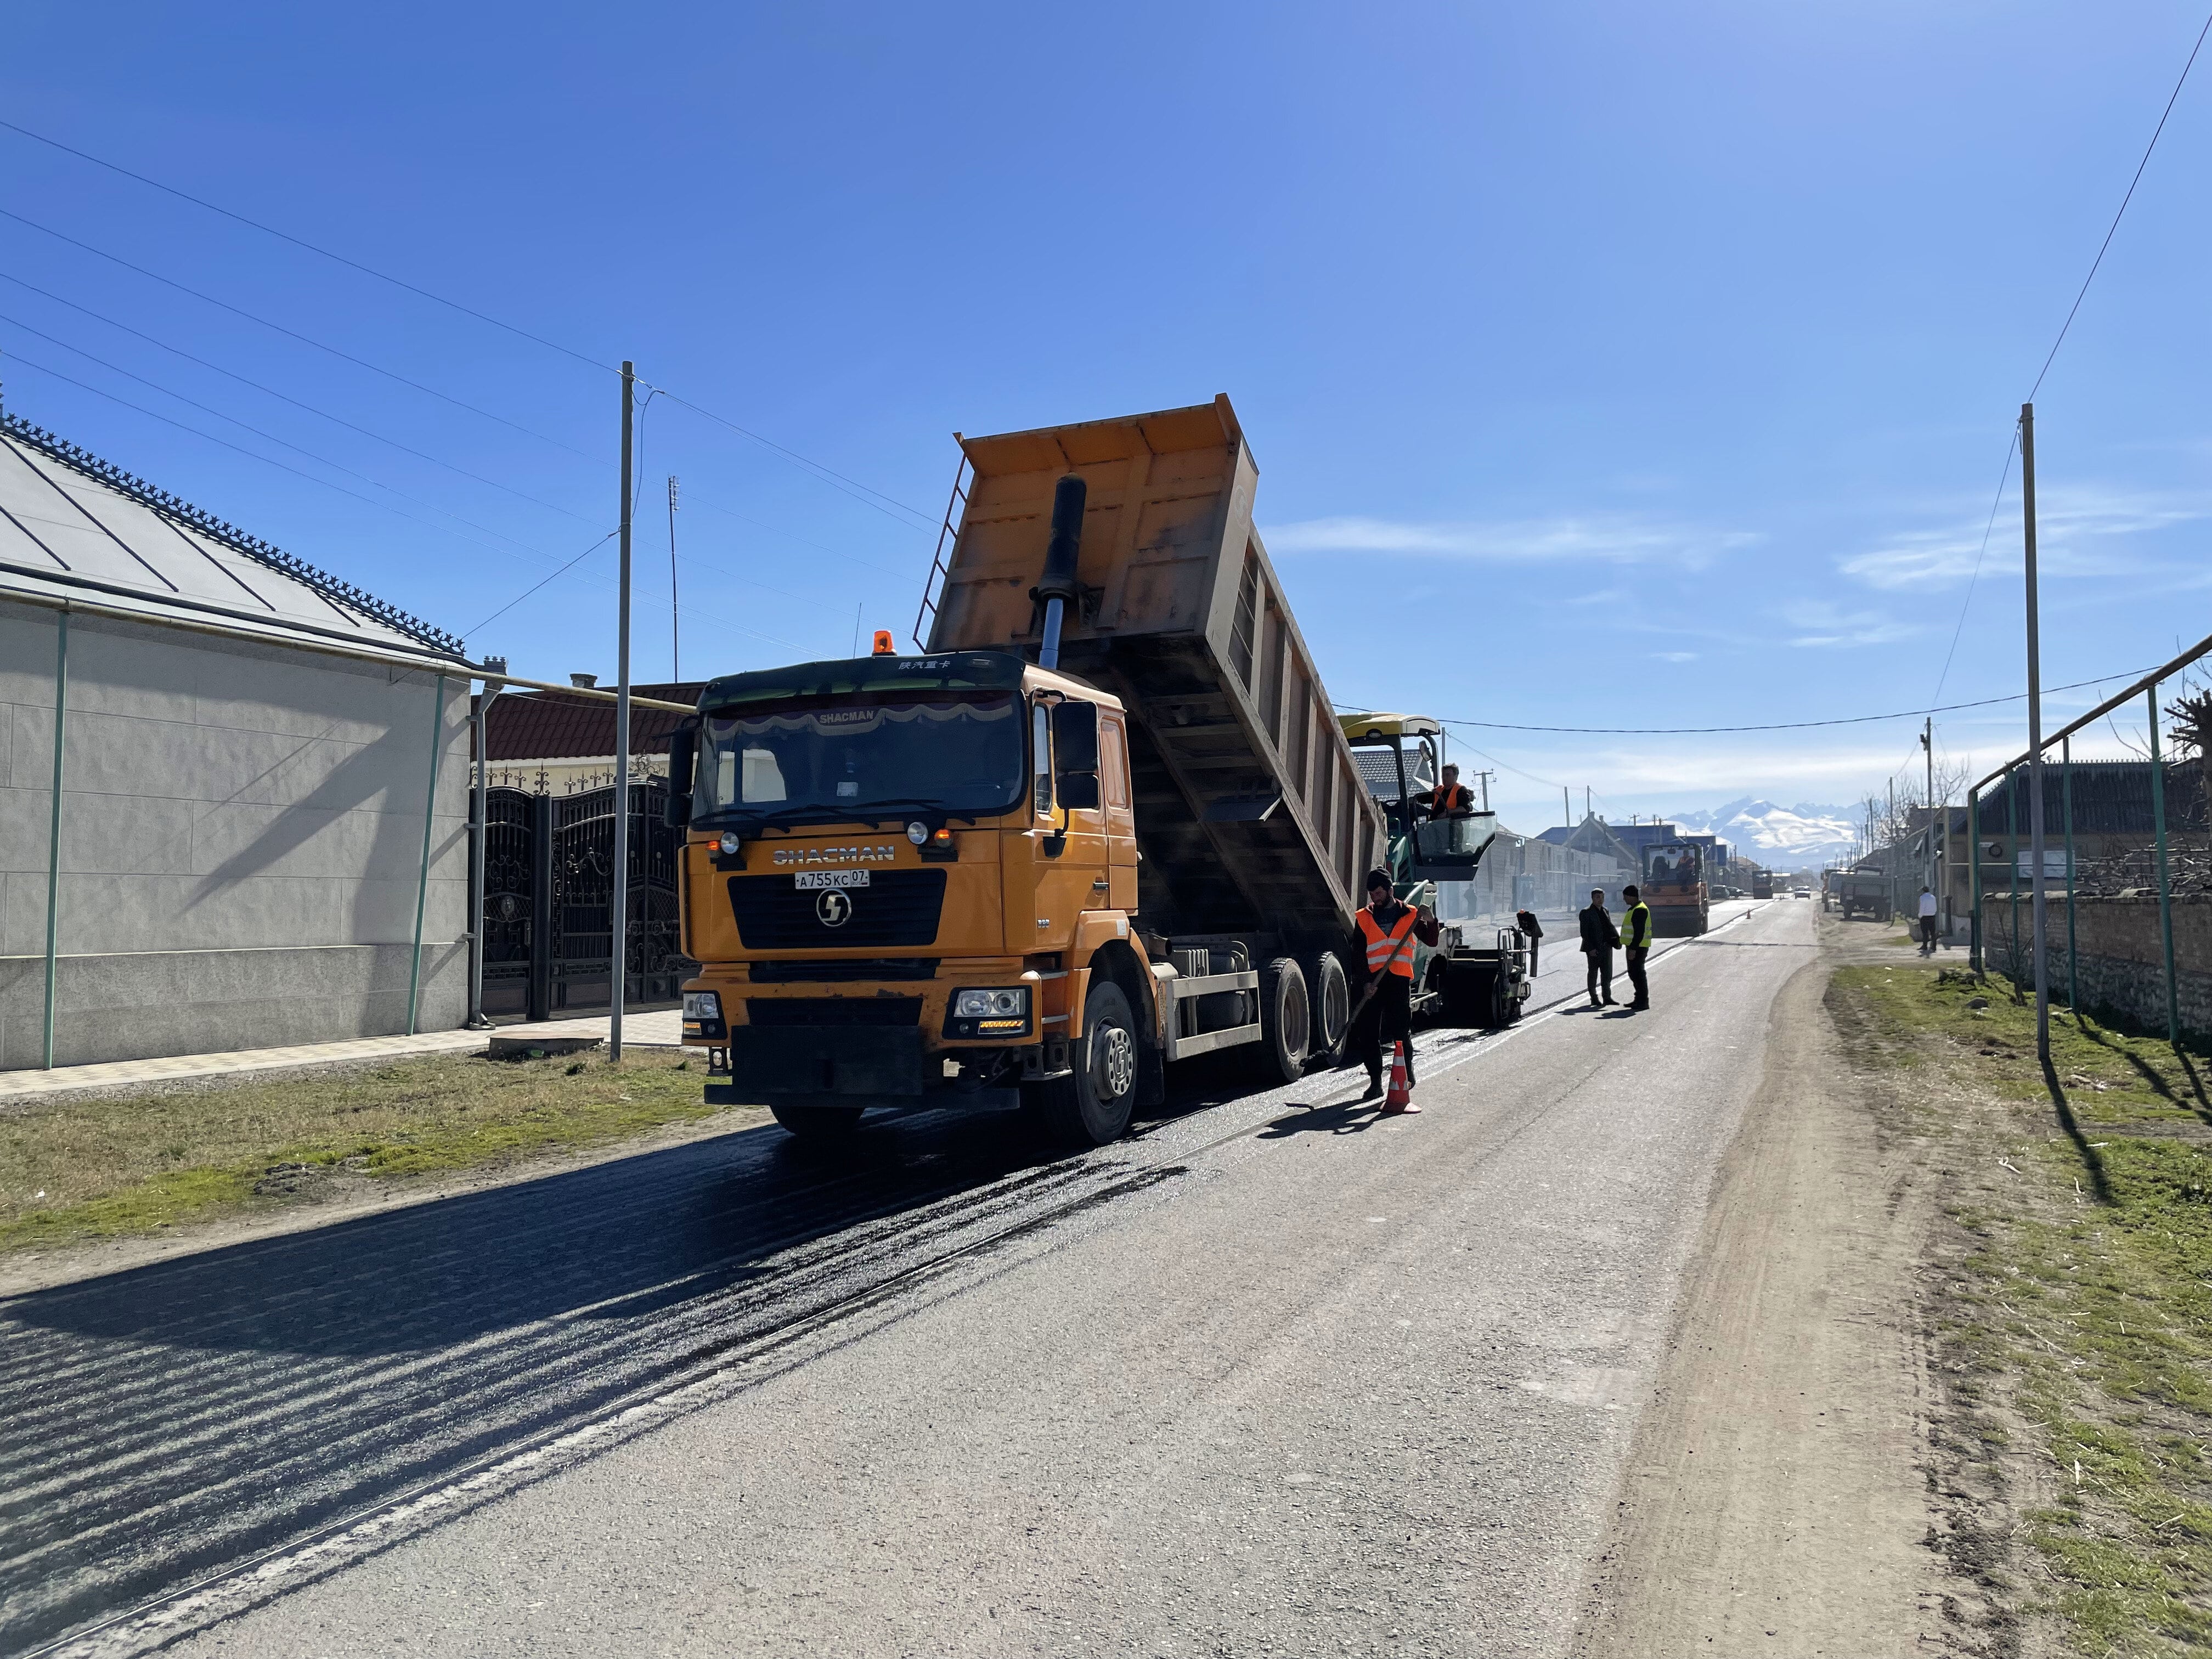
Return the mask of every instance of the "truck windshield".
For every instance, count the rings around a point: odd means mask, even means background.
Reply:
[[[701,733],[696,823],[753,817],[777,821],[832,821],[931,810],[966,817],[1010,811],[1022,797],[1026,778],[1018,701],[1006,691],[924,691],[884,698],[803,698],[705,715]]]

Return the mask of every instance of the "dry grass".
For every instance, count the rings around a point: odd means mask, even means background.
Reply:
[[[2160,1656],[2212,1649],[2212,1158],[2198,1148],[2212,1115],[2199,1086],[2205,1062],[2194,1054],[2055,1013],[2051,1048],[2072,1131],[2049,1092],[2035,1054],[2033,1006],[2001,977],[1978,982],[1956,971],[1899,966],[1843,968],[1835,975],[1831,1000],[1858,1060],[1906,1084],[1905,1096],[1968,1102],[1943,1121],[1932,1109],[1917,1113],[1916,1130],[1948,1140],[1956,1169],[1948,1183],[1959,1243],[1942,1269],[1936,1317],[1962,1429],[1985,1440],[1992,1459],[2014,1459],[2010,1486],[2033,1499],[2018,1516],[2029,1615],[2045,1614],[2083,1653]]]
[[[620,1139],[667,1123],[708,1118],[700,1062],[672,1052],[637,1051],[615,1067],[600,1055],[497,1062],[480,1056],[443,1055],[216,1084],[72,1097],[0,1114],[0,1249],[148,1231],[192,1219],[327,1196],[345,1179],[377,1181],[485,1166]]]

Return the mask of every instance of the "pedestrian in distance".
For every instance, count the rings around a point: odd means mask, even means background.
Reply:
[[[1647,1010],[1650,1007],[1646,964],[1652,940],[1652,918],[1649,906],[1641,900],[1638,887],[1630,884],[1622,890],[1626,908],[1622,920],[1621,934],[1627,973],[1635,994],[1628,1007],[1631,1012]]]
[[[1404,1040],[1408,1087],[1413,1084],[1412,1007],[1416,941],[1436,947],[1441,931],[1430,907],[1410,907],[1396,898],[1389,873],[1379,868],[1369,872],[1366,884],[1368,904],[1357,914],[1355,935],[1346,960],[1363,966],[1368,987],[1353,1023],[1348,1048],[1364,1062],[1370,1079],[1364,1100],[1383,1093],[1382,1073],[1389,1043]]]
[[[1611,991],[1613,968],[1612,952],[1621,945],[1620,936],[1606,908],[1602,890],[1592,890],[1590,905],[1579,913],[1581,947],[1588,960],[1587,985],[1591,1007],[1614,1005]]]
[[[1934,956],[1937,947],[1938,900],[1931,889],[1923,885],[1918,899],[1918,928],[1920,946],[1919,952],[1922,956]]]
[[[1544,935],[1538,919],[1533,911],[1524,908],[1516,913],[1516,924],[1528,943],[1528,976],[1532,981],[1538,974],[1539,944]]]

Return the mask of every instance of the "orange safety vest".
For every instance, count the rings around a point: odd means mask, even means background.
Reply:
[[[1410,979],[1413,978],[1413,951],[1400,948],[1412,933],[1418,918],[1418,910],[1409,905],[1397,924],[1386,933],[1376,920],[1371,908],[1363,906],[1358,913],[1358,925],[1366,942],[1366,965],[1370,975],[1381,971],[1388,962],[1389,971]]]
[[[1449,786],[1439,785],[1432,793],[1433,812],[1438,815],[1467,810],[1471,806],[1471,796],[1465,784],[1453,784]]]

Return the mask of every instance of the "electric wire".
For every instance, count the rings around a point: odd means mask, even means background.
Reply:
[[[553,556],[505,532],[477,523],[442,507],[252,425],[210,405],[204,404],[137,374],[109,362],[64,341],[0,313],[0,321],[64,349],[97,366],[231,424],[249,434],[431,511],[442,514],[469,528],[513,544],[544,559]],[[18,356],[15,359],[51,374],[57,372]]]
[[[262,384],[132,326],[0,270],[0,279],[149,343],[179,358],[341,427],[523,501],[590,523],[588,517],[476,472]]]
[[[467,630],[467,635],[475,635],[574,567],[620,533],[617,529],[609,531],[596,542]]]
[[[1920,719],[1928,714],[2026,701],[2026,692],[1923,709],[1919,708],[1889,713],[1792,722],[1679,728],[1601,728],[1510,723],[1437,716],[1442,724],[1479,729],[1577,735],[1701,735],[1801,730],[1879,722],[1903,719]],[[2094,679],[2045,688],[2045,695],[2100,684]]]
[[[598,461],[599,457],[494,412],[481,408],[348,352],[210,295],[2,207],[1,216],[185,295],[483,418],[487,419],[588,460]]]
[[[592,356],[492,315],[232,210],[15,123],[0,118],[0,127],[161,191],[389,284],[592,368],[617,374],[620,370]],[[887,509],[879,502],[912,515],[926,530],[933,525],[931,515],[766,437],[739,423],[693,402],[666,393],[665,388],[653,387],[696,412],[759,444],[847,494],[862,492],[854,497],[883,512]],[[67,241],[73,240],[24,218],[21,222]],[[510,425],[517,424],[463,403],[460,406]],[[567,449],[571,447],[518,426],[518,429]],[[82,243],[72,243],[106,258],[115,258]],[[396,379],[425,392],[431,390],[395,375]],[[372,368],[375,366],[349,358],[362,366]],[[446,394],[431,392],[431,395],[442,397]],[[155,273],[140,271],[150,276]]]
[[[430,529],[512,558],[523,556],[404,511],[389,504],[188,424],[17,354],[10,354],[9,361],[198,437]]]
[[[609,365],[516,325],[201,198],[2,118],[0,127],[108,170],[424,298],[595,368],[616,373]]]
[[[2208,34],[2212,34],[2212,15],[2209,15],[2186,61],[2115,216],[2027,399],[2032,403],[2059,349],[2110,246]]]
[[[1935,699],[1940,697],[1952,665],[1992,535],[1995,519],[2002,504],[2013,457],[2018,453],[2020,428],[2016,421],[2000,479],[1966,594],[1939,678],[1930,700],[1931,706],[1925,713],[1939,712],[1934,706]]]
[[[791,450],[727,417],[672,392],[667,392],[671,401],[729,429],[811,471],[821,481],[898,522],[892,507],[911,515],[917,523],[905,527],[928,529],[935,527],[932,515]]]

